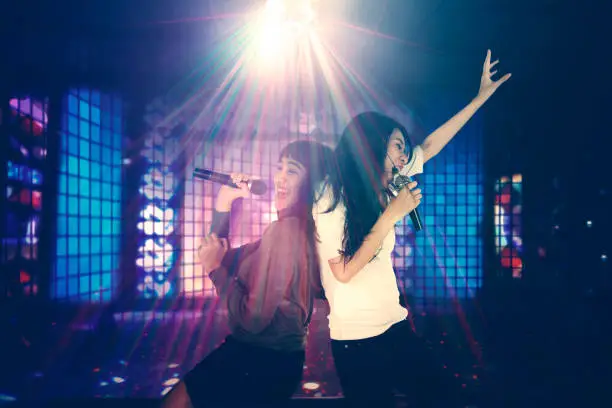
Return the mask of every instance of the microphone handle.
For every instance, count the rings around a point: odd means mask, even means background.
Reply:
[[[219,174],[214,174],[214,175],[207,179],[207,180],[228,186],[234,188],[239,188],[239,186],[234,183],[229,175]],[[251,190],[252,183],[249,179],[246,183],[249,190]]]
[[[230,175],[215,172],[210,170],[197,168],[193,171],[193,176],[200,179],[207,180],[225,185],[234,188],[239,188],[232,180]],[[259,180],[248,180],[246,184],[251,193],[255,195],[262,195],[267,191],[267,187],[263,181]]]
[[[194,171],[194,176],[198,178],[225,185],[235,188],[237,188],[237,184],[233,183],[231,178],[229,175],[220,173],[214,172],[210,170],[196,168]]]
[[[415,231],[421,231],[422,229],[422,225],[421,221],[420,216],[417,209],[416,209],[409,213],[410,217]]]
[[[401,189],[406,187],[407,184],[412,181],[412,178],[405,176],[399,175],[401,176],[396,177],[394,181],[389,185],[389,190],[394,197],[397,197]],[[413,226],[415,231],[422,231],[422,224],[419,213],[418,214],[418,209],[414,209],[413,211],[409,213]]]

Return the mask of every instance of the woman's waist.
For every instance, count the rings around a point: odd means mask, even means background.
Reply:
[[[305,350],[306,338],[306,329],[298,331],[294,330],[287,330],[282,328],[269,326],[260,333],[254,333],[244,330],[239,325],[234,326],[230,325],[231,337],[242,343],[248,344],[254,347],[279,351],[296,352]]]
[[[349,301],[354,300],[361,303],[386,305],[390,302],[394,302],[398,301],[400,293],[398,287],[397,280],[394,274],[385,274],[389,276],[377,275],[379,276],[357,276],[347,283],[341,283],[333,277],[323,280],[323,285],[327,299],[337,299],[341,301],[348,299]]]
[[[303,309],[293,303],[283,302],[276,311],[270,323],[260,332],[254,333],[244,329],[238,320],[234,320],[230,314],[229,319],[229,326],[232,333],[236,338],[266,347],[277,349],[282,348],[299,349],[304,347],[307,330],[307,319],[308,317]]]
[[[374,322],[381,321],[386,321],[389,317],[393,318],[398,315],[404,313],[407,309],[400,304],[399,299],[394,301],[392,300],[376,303],[370,301],[361,303],[355,299],[350,302],[342,301],[338,303],[338,299],[329,300],[330,309],[329,320],[346,321],[347,323],[363,321],[370,321]]]
[[[329,316],[330,338],[337,340],[345,340],[360,339],[372,337],[379,335],[387,330],[393,325],[406,319],[409,311],[400,305],[384,310],[353,310],[351,314],[338,315],[331,312]]]
[[[247,350],[251,353],[256,353],[262,355],[268,353],[284,353],[297,356],[304,355],[305,351],[305,336],[303,339],[300,337],[294,339],[290,338],[274,338],[267,336],[261,336],[239,330],[232,330],[231,334],[226,338],[225,342],[232,346],[239,347],[240,349]]]

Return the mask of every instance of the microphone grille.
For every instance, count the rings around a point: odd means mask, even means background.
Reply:
[[[412,181],[411,177],[399,174],[395,177],[394,182],[394,184],[400,189],[408,184]]]
[[[250,187],[249,189],[252,194],[257,195],[261,195],[265,194],[267,190],[267,186],[266,185],[263,181],[259,180],[252,180],[250,183]]]

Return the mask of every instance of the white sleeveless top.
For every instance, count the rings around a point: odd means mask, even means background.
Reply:
[[[330,306],[329,323],[331,338],[337,340],[352,340],[368,338],[382,334],[392,325],[405,319],[408,314],[407,310],[399,304],[400,296],[392,261],[392,253],[395,243],[395,231],[391,230],[384,239],[381,249],[375,258],[347,283],[338,282],[332,273],[328,261],[338,257],[342,249],[345,215],[345,207],[341,202],[331,213],[325,213],[332,201],[333,195],[330,188],[325,188],[313,210],[319,241],[317,245],[321,268],[322,284]],[[423,150],[419,147],[415,147],[411,161],[407,166],[407,171],[401,173],[410,176],[421,173],[423,168]]]

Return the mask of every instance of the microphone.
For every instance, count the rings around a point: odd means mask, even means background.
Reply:
[[[193,177],[198,179],[207,180],[229,186],[235,188],[239,187],[232,181],[231,176],[227,174],[219,173],[210,170],[204,169],[196,168],[193,173]],[[267,186],[263,181],[259,180],[249,180],[247,183],[248,188],[252,194],[257,195],[263,195],[267,190]]]
[[[412,181],[412,178],[408,176],[400,174],[394,166],[393,172],[394,176],[393,180],[389,184],[388,190],[395,198],[403,188]],[[422,226],[420,216],[416,208],[411,212],[409,214],[415,231],[422,231]]]

